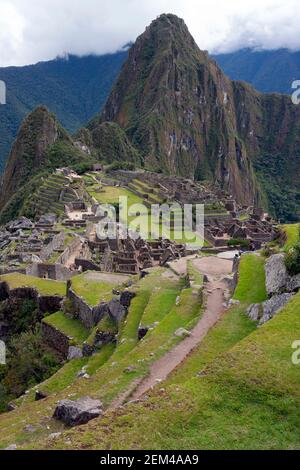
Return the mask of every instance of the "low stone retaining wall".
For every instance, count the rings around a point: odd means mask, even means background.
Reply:
[[[86,328],[90,329],[97,325],[104,316],[108,314],[115,320],[117,324],[123,319],[130,305],[131,301],[135,296],[135,293],[125,291],[121,295],[119,301],[117,298],[113,298],[108,302],[100,303],[98,306],[92,307],[81,297],[74,292],[71,287],[71,283],[68,283],[67,296],[72,306],[68,307],[69,313],[80,320]]]
[[[62,354],[65,359],[68,357],[70,342],[72,339],[51,325],[42,320],[41,326],[41,330],[43,341],[50,346]]]
[[[75,293],[69,286],[67,296],[70,301],[71,301],[72,305],[72,314],[82,322],[86,328],[90,329],[97,325],[101,319],[107,311],[107,304],[101,304],[95,307],[88,305],[86,301]]]
[[[40,295],[36,289],[31,287],[21,287],[13,289],[10,289],[8,284],[4,281],[0,281],[0,301],[3,301],[9,299],[13,300],[16,299],[20,300],[21,299],[35,300],[38,304],[39,312],[43,315],[46,313],[54,313],[61,309],[61,305],[63,298],[59,296],[50,296]]]

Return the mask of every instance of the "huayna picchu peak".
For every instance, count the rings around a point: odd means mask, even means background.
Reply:
[[[254,204],[264,202],[276,216],[289,218],[294,210],[298,211],[297,202],[299,195],[296,184],[299,176],[300,135],[297,131],[300,125],[300,109],[294,106],[288,96],[274,94],[262,95],[244,82],[233,82],[226,77],[215,61],[210,59],[206,52],[201,51],[190,34],[183,20],[173,15],[162,15],[151,24],[130,49],[128,57],[99,119],[93,122],[114,121],[120,125],[141,155],[146,168],[198,180],[213,180],[229,191],[239,202]],[[282,190],[287,191],[292,210],[287,209]],[[272,170],[273,185],[269,182],[270,166]],[[282,171],[275,172],[278,162]],[[290,173],[291,164],[294,171]]]

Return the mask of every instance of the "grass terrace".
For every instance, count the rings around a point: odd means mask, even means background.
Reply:
[[[130,404],[116,412],[107,413],[105,418],[90,422],[81,433],[72,430],[64,434],[56,442],[48,440],[34,446],[38,448],[62,449],[68,439],[74,449],[115,449],[198,449],[223,450],[231,449],[276,450],[285,449],[294,450],[299,449],[300,435],[299,427],[300,411],[300,368],[292,363],[292,345],[296,337],[295,332],[300,331],[300,294],[297,294],[289,304],[269,322],[258,329],[243,313],[242,305],[232,308],[209,334],[201,344],[164,384],[163,392],[158,387],[148,394],[148,400]],[[257,283],[249,284],[249,292],[246,297],[243,289],[245,261],[241,265],[241,279],[236,298],[253,302],[263,297],[261,291],[257,293]],[[261,278],[262,263],[257,263],[259,277]],[[252,269],[256,266],[253,260]]]
[[[66,284],[63,282],[47,279],[43,279],[39,278],[18,273],[10,273],[5,275],[0,275],[0,281],[4,281],[8,284],[11,289],[14,289],[22,287],[29,287],[34,288],[38,291],[40,295],[49,296],[53,296],[57,295],[62,297],[66,295]]]
[[[97,202],[104,204],[117,204],[119,201],[119,197],[128,197],[128,207],[134,204],[142,204],[144,200],[129,190],[120,187],[114,186],[104,186],[100,187],[99,185],[94,185],[87,188],[88,193],[97,200]]]
[[[300,235],[300,224],[290,224],[288,225],[283,225],[282,227],[285,232],[287,236],[287,240],[284,246],[284,251],[288,251],[291,248],[299,241]]]
[[[74,319],[69,318],[62,312],[60,311],[55,313],[44,318],[43,321],[49,325],[60,331],[66,335],[74,339],[77,344],[82,344],[87,338],[89,334],[89,329],[85,328],[81,321]]]
[[[97,306],[101,301],[105,302],[110,300],[113,296],[112,292],[113,288],[120,287],[127,282],[130,276],[111,274],[102,273],[94,272],[88,272],[72,278],[71,283],[72,288],[76,294],[83,298],[90,306]]]
[[[267,299],[267,295],[265,283],[265,273],[264,269],[265,259],[261,256],[253,254],[246,254],[241,257],[239,279],[237,288],[235,292],[234,298],[244,304],[257,303],[263,302]]]

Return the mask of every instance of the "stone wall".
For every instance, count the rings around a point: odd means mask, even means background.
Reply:
[[[59,257],[57,261],[58,264],[60,264],[64,265],[68,263],[69,259],[74,252],[76,252],[81,249],[81,247],[83,243],[82,239],[79,237],[74,237],[74,238],[68,245],[64,251]]]
[[[43,315],[46,313],[54,313],[61,309],[61,305],[63,298],[58,296],[41,296],[35,288],[27,287],[21,287],[13,289],[10,289],[7,283],[2,281],[0,284],[0,302],[8,299],[15,300],[13,299],[36,300],[39,310],[39,312]]]
[[[84,299],[79,296],[69,287],[67,295],[68,299],[72,302],[72,314],[82,322],[86,328],[94,328],[95,324],[94,308],[90,306],[86,303]]]
[[[65,231],[64,233],[63,231],[53,237],[52,241],[41,250],[40,255],[39,255],[41,259],[45,261],[49,259],[52,255],[54,251],[61,249],[64,245],[65,237]]]
[[[72,277],[78,273],[72,272],[67,268],[59,264],[36,263],[32,263],[34,264],[29,265],[26,270],[26,274],[36,277],[49,279],[61,281],[68,281]]]
[[[66,360],[68,356],[69,347],[71,338],[66,335],[51,325],[42,320],[41,329],[42,337],[44,342],[62,354]]]

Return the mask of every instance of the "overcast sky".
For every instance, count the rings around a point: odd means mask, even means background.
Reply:
[[[156,16],[162,13],[173,13],[183,17],[200,48],[214,53],[231,51],[244,47],[257,47],[267,49],[285,47],[295,50],[300,50],[300,11],[299,0],[0,0],[0,66],[13,65],[22,65],[50,59],[67,52],[82,55],[90,53],[102,53],[113,52],[131,40],[135,39]]]

